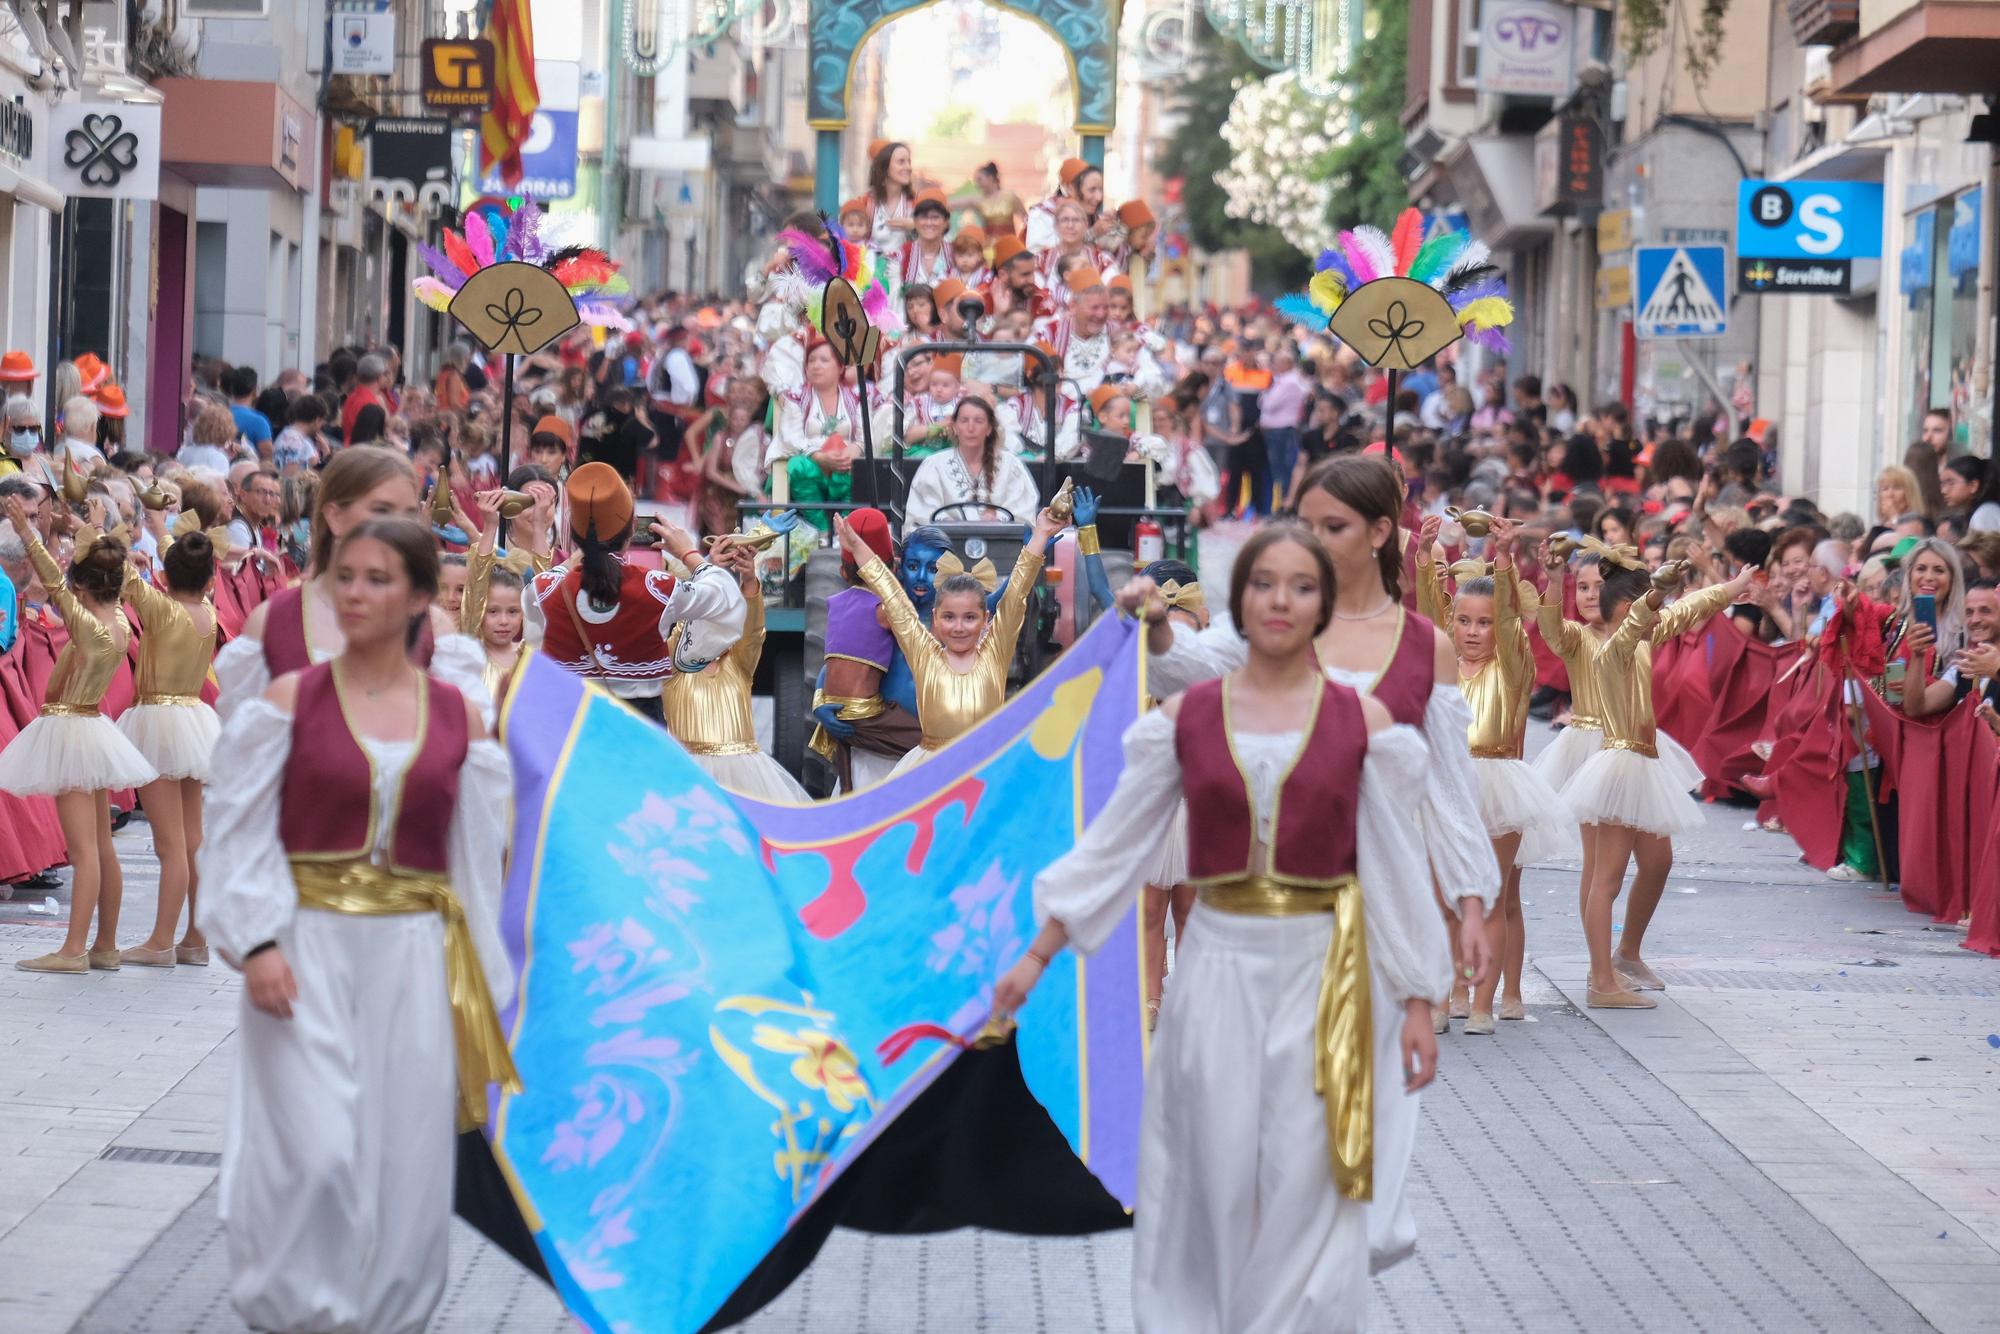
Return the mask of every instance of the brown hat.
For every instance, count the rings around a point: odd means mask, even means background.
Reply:
[[[1081,294],[1104,285],[1104,280],[1097,270],[1087,264],[1081,264],[1067,271],[1063,278],[1064,283],[1073,294]]]
[[[943,213],[948,217],[950,213],[950,206],[943,191],[934,187],[921,191],[916,197],[912,213],[921,213],[927,208],[934,208]]]
[[[599,460],[582,465],[569,475],[565,488],[571,511],[570,528],[578,538],[591,537],[607,545],[627,531],[634,519],[634,502],[630,491],[615,469]]]
[[[531,432],[531,440],[534,435],[548,434],[556,436],[562,440],[566,449],[574,449],[575,437],[573,427],[565,418],[554,414],[548,414],[536,421]]]
[[[992,254],[992,264],[996,269],[1015,258],[1028,253],[1028,248],[1018,236],[1008,235],[999,238],[994,244]]]
[[[1143,200],[1133,200],[1120,205],[1116,211],[1117,219],[1128,229],[1134,229],[1143,225],[1155,223],[1156,219],[1149,207]]]
[[[1071,185],[1081,176],[1094,168],[1087,162],[1079,158],[1072,157],[1064,159],[1059,168],[1059,182],[1065,187]]]
[[[948,373],[957,378],[962,374],[963,354],[951,353],[939,353],[933,355],[931,361],[931,371],[935,373],[941,371]]]
[[[968,223],[960,228],[952,240],[953,249],[968,244],[976,245],[983,253],[989,238],[984,228],[975,223]]]

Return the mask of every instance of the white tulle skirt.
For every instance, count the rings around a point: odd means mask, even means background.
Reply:
[[[1656,748],[1660,761],[1667,769],[1678,791],[1695,792],[1704,784],[1705,776],[1688,751],[1672,737],[1662,731],[1656,733]]]
[[[930,758],[933,752],[921,745],[914,747],[900,758],[889,771],[887,777],[893,777],[905,772]],[[857,784],[860,777],[857,773]]]
[[[1601,750],[1604,735],[1600,727],[1581,728],[1571,724],[1560,730],[1553,741],[1531,763],[1531,767],[1553,791],[1560,792],[1590,758]]]
[[[206,703],[187,704],[137,704],[124,711],[116,726],[162,778],[208,780],[211,770],[212,756],[221,727],[219,716]]]
[[[1160,855],[1158,864],[1148,877],[1146,883],[1155,887],[1169,888],[1187,881],[1187,808],[1184,800],[1177,809]]]
[[[0,788],[18,796],[53,795],[74,791],[115,790],[140,787],[157,777],[156,771],[113,722],[100,716],[46,715],[37,717],[0,752]]]
[[[1694,833],[1704,826],[1700,808],[1664,762],[1627,749],[1606,749],[1593,756],[1559,793],[1579,823],[1623,826],[1664,837]]]
[[[772,804],[809,804],[812,798],[793,776],[765,752],[741,754],[691,754],[692,758],[721,786],[733,793]]]
[[[1480,816],[1490,838],[1518,832],[1523,837],[1515,859],[1518,866],[1580,853],[1575,817],[1555,789],[1532,766],[1519,759],[1473,757],[1473,767],[1479,790]]]
[[[836,787],[836,795],[865,790],[884,780],[893,774],[904,757],[892,758],[864,749],[851,747],[849,752],[851,770],[854,780],[853,788]]]

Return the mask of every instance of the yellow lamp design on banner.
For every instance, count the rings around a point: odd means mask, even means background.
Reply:
[[[582,322],[568,289],[548,270],[527,262],[507,261],[479,269],[459,289],[449,303],[448,312],[491,352],[531,356]]]
[[[1412,370],[1463,338],[1505,355],[1510,346],[1502,330],[1514,320],[1503,273],[1490,261],[1488,249],[1464,232],[1438,225],[1426,236],[1421,212],[1410,208],[1401,214],[1392,232],[1364,225],[1342,233],[1338,245],[1321,252],[1305,294],[1281,297],[1276,304],[1283,315],[1302,323],[1322,325],[1371,365],[1395,373]]]

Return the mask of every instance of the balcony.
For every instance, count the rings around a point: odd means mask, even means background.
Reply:
[[[2000,94],[2000,0],[1923,0],[1877,19],[1877,14],[1895,7],[1880,0],[1870,0],[1862,5],[1863,33],[1834,51],[1831,84],[1842,95],[1907,93]]]
[[[1800,46],[1835,45],[1855,35],[1859,31],[1860,0],[1788,0],[1787,7],[1794,38]]]

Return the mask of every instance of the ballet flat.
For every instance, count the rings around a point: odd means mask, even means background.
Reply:
[[[1656,1001],[1628,990],[1621,990],[1610,992],[1600,992],[1592,988],[1587,988],[1587,1008],[1628,1009],[1656,1009]]]
[[[208,966],[210,962],[210,949],[206,944],[198,946],[177,945],[174,952],[177,963],[192,966]]]
[[[1446,1035],[1450,1030],[1450,1023],[1448,1011],[1445,1007],[1433,1005],[1432,1009],[1433,1029],[1435,1035]]]
[[[171,947],[154,950],[137,947],[121,950],[121,962],[125,965],[162,968],[173,968],[176,962],[175,950]]]
[[[1631,961],[1614,957],[1614,969],[1632,992],[1663,991],[1667,989],[1662,979],[1647,965],[1640,961]]]
[[[1463,1019],[1469,1016],[1470,1010],[1468,1001],[1460,997],[1455,996],[1450,1000],[1448,1013],[1450,1019]]]
[[[1500,1004],[1497,1014],[1498,1018],[1503,1021],[1518,1021],[1525,1020],[1526,1016],[1524,1004],[1517,1000],[1503,1000]]]
[[[106,947],[102,949],[90,950],[87,956],[89,968],[104,971],[117,971],[121,965],[121,951],[115,947]]]
[[[1463,1033],[1467,1035],[1493,1035],[1495,1031],[1495,1017],[1492,1013],[1474,1011],[1468,1017],[1463,1027]]]
[[[53,952],[36,958],[17,961],[15,968],[21,971],[45,973],[84,974],[90,969],[87,955],[67,956]]]

